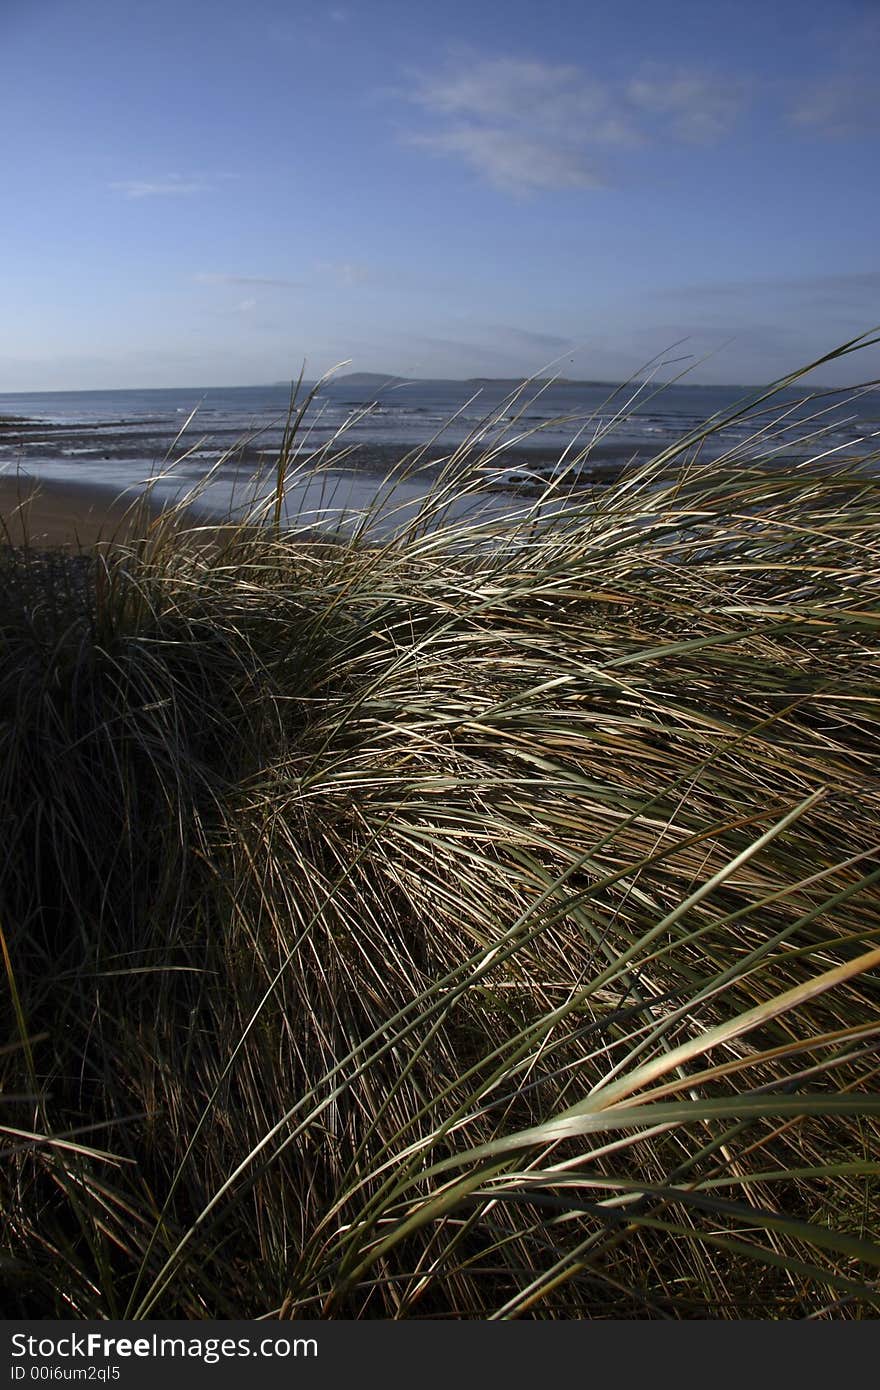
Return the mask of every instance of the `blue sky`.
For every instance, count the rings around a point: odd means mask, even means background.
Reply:
[[[880,188],[878,184],[880,9],[876,3],[698,0],[547,1],[345,0],[335,4],[240,0],[0,0],[0,128],[5,132],[0,225],[0,391],[255,383],[289,378],[305,358],[310,377],[346,358],[354,368],[420,376],[514,375],[555,363],[566,375],[619,379],[663,351],[693,359],[696,381],[758,382],[783,374],[880,321]],[[880,374],[874,348],[847,366],[818,374],[832,383]]]

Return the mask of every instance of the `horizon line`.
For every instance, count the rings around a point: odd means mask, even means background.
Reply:
[[[715,382],[693,381],[678,377],[666,382],[651,378],[630,377],[614,379],[598,378],[578,378],[529,374],[494,376],[479,374],[462,377],[435,376],[431,377],[401,376],[395,373],[364,371],[328,377],[325,384],[345,382],[351,378],[374,379],[380,383],[400,385],[426,385],[439,383],[461,385],[486,384],[527,385],[531,382],[552,385],[583,387],[613,387],[651,385],[658,389],[674,387],[705,389],[767,390],[779,382],[780,389],[784,389],[784,377],[770,380]],[[131,394],[137,392],[200,392],[238,390],[291,389],[296,383],[297,377],[276,380],[219,384],[198,384],[149,386],[141,385],[73,387],[31,387],[0,391],[0,398],[31,395],[110,394]],[[808,389],[835,392],[879,390],[880,383],[870,382],[835,385],[825,382],[813,382]],[[319,376],[313,379],[302,378],[301,386],[312,387],[322,382],[323,378]]]

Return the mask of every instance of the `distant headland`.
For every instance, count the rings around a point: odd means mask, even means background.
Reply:
[[[527,380],[533,383],[575,388],[615,386],[619,383],[601,380],[576,380],[563,377],[543,376],[494,377],[484,376],[461,378],[429,378],[403,377],[391,374],[363,372],[357,372],[334,376],[330,379],[334,385],[345,385],[349,387],[375,389],[425,383],[461,386],[498,386],[515,388]],[[287,385],[286,381],[274,384]]]

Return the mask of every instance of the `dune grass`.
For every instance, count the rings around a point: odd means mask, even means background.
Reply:
[[[875,1317],[880,1306],[880,777],[880,481],[875,463],[839,463],[818,440],[811,460],[785,468],[732,453],[702,464],[698,435],[607,488],[584,491],[564,469],[538,496],[486,521],[443,521],[451,500],[479,490],[504,455],[480,435],[452,452],[420,512],[377,534],[370,517],[332,542],[282,529],[281,493],[298,479],[293,409],[273,497],[200,545],[187,512],[167,513],[88,560],[47,567],[33,552],[6,552],[0,567],[0,935],[6,981],[1,1079],[2,1298],[9,1315],[80,1317]],[[773,431],[763,395],[743,408],[773,455]]]

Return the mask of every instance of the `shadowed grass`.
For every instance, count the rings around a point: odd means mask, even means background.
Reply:
[[[5,1229],[0,1267],[7,1307],[21,1314],[82,1317],[413,1316],[874,1316],[878,1307],[880,784],[878,773],[880,489],[874,462],[845,466],[822,456],[786,468],[731,456],[701,465],[698,436],[603,490],[578,487],[576,449],[541,494],[491,517],[451,521],[449,504],[479,492],[504,463],[502,446],[480,433],[450,453],[419,512],[393,524],[394,488],[337,543],[282,530],[282,508],[307,472],[297,461],[294,397],[274,489],[241,523],[199,532],[184,508],[57,575],[31,552],[5,555],[0,577],[0,912],[8,1001],[2,1067]],[[755,424],[772,455],[773,426],[760,414]],[[418,476],[424,460],[417,450],[401,471]]]

